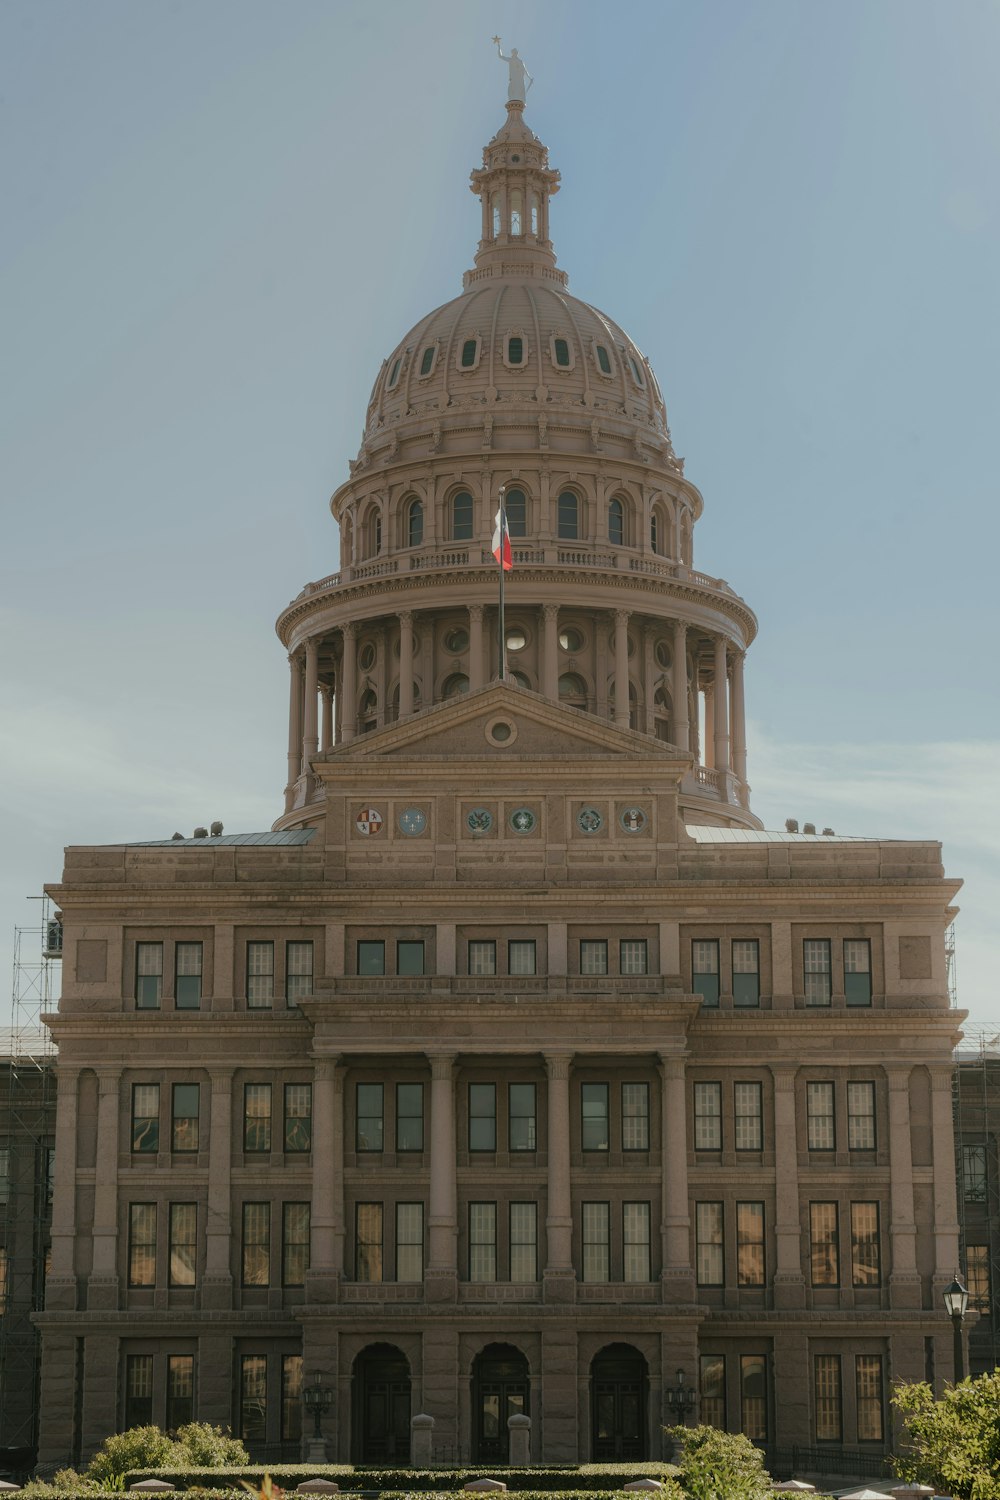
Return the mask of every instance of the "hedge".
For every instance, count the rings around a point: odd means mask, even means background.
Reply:
[[[677,1466],[662,1461],[635,1463],[571,1465],[521,1469],[477,1466],[416,1470],[397,1468],[380,1469],[339,1464],[274,1463],[212,1468],[168,1468],[133,1470],[125,1474],[125,1490],[139,1479],[158,1478],[176,1485],[178,1489],[205,1488],[216,1490],[242,1489],[243,1481],[258,1485],[266,1473],[281,1489],[292,1490],[306,1478],[325,1478],[336,1482],[343,1491],[418,1492],[448,1493],[461,1490],[468,1481],[485,1476],[499,1479],[523,1495],[540,1492],[569,1494],[616,1491],[635,1478],[650,1477],[663,1480],[677,1476]]]

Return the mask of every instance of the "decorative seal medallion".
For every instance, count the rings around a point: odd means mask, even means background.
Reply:
[[[591,806],[581,809],[577,816],[577,824],[581,831],[587,834],[597,833],[603,826],[604,821],[600,812]]]
[[[620,825],[624,831],[631,833],[639,833],[643,831],[648,821],[647,813],[640,807],[634,806],[624,809],[621,813],[619,819]]]
[[[536,816],[529,808],[522,807],[513,811],[509,819],[510,828],[516,833],[525,834],[532,832],[536,825]]]
[[[493,827],[493,815],[488,809],[480,807],[472,810],[468,813],[466,821],[469,829],[473,834],[485,834]]]
[[[425,831],[427,820],[426,815],[420,808],[407,808],[399,816],[399,828],[404,835],[417,836]]]
[[[379,833],[383,826],[383,818],[381,813],[374,808],[366,807],[360,810],[356,818],[356,827],[359,833],[365,836],[373,835]]]

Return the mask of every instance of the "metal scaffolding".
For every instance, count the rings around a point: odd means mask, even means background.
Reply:
[[[39,1346],[31,1315],[43,1306],[45,1266],[50,1235],[51,1173],[54,1139],[54,1047],[40,1017],[57,1000],[56,967],[61,954],[61,925],[51,915],[49,899],[40,898],[41,925],[15,927],[11,1027],[0,1032],[0,1268],[3,1278],[0,1324],[0,1446],[6,1466],[22,1467],[37,1441]]]
[[[970,1373],[990,1372],[1000,1364],[1000,1161],[1000,1031],[966,1026],[963,1044],[957,1051],[954,1078],[954,1109],[962,1270],[979,1317],[969,1336]]]

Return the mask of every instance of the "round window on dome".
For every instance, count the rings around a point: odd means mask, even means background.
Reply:
[[[446,650],[452,654],[459,654],[467,649],[469,642],[468,631],[461,627],[457,627],[450,630],[445,636],[444,643]]]
[[[559,642],[562,649],[568,653],[576,654],[584,647],[584,638],[582,632],[574,626],[568,626],[559,633]]]
[[[361,648],[358,658],[358,663],[362,670],[367,671],[375,664],[376,656],[376,650],[374,644],[370,642],[366,642]]]
[[[520,651],[527,645],[527,639],[525,633],[520,627],[513,627],[506,632],[506,641],[507,649],[511,651]]]
[[[671,649],[666,640],[661,639],[656,642],[655,649],[655,657],[658,664],[665,669],[670,667],[672,659]]]

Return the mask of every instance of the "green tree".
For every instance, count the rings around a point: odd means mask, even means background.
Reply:
[[[157,1427],[152,1425],[136,1427],[106,1438],[87,1468],[87,1477],[108,1488],[120,1488],[124,1474],[133,1469],[154,1468],[172,1463],[176,1458],[176,1449],[172,1440]]]
[[[249,1462],[249,1454],[240,1439],[233,1437],[228,1430],[208,1423],[192,1422],[179,1428],[175,1435],[177,1445],[182,1452],[182,1461],[194,1467],[219,1467],[229,1465],[241,1465]]]
[[[891,1399],[903,1418],[910,1447],[894,1459],[895,1470],[904,1480],[929,1484],[959,1500],[1000,1500],[1000,1369],[973,1379],[967,1379],[947,1389],[941,1399],[936,1400],[928,1383],[898,1384]]]
[[[762,1453],[743,1435],[726,1433],[710,1426],[674,1427],[667,1430],[675,1446],[674,1462],[678,1464],[680,1482],[690,1500],[770,1500],[772,1489],[771,1479],[764,1466]]]

